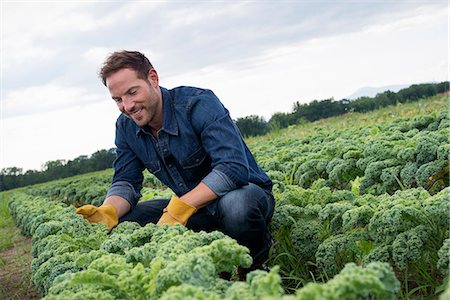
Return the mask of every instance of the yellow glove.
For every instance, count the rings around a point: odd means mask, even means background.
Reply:
[[[187,221],[197,210],[196,208],[186,203],[176,196],[172,196],[172,197],[167,207],[163,210],[163,214],[156,225],[162,225],[167,224],[169,225],[180,224],[184,226],[186,225]]]
[[[76,213],[81,215],[90,223],[96,223],[100,222],[106,224],[110,230],[115,227],[118,223],[118,219],[117,210],[113,205],[106,205],[98,207],[91,205],[85,205],[80,207],[76,211]]]

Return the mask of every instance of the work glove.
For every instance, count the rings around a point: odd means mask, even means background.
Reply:
[[[167,207],[163,209],[163,214],[156,225],[162,225],[167,224],[169,225],[180,224],[184,226],[186,225],[187,221],[197,210],[196,208],[192,206],[181,200],[181,199],[174,195],[171,199]]]
[[[80,207],[76,211],[76,213],[82,215],[84,219],[85,219],[90,223],[98,223],[100,222],[106,224],[111,231],[118,223],[118,219],[117,210],[113,205],[105,205],[98,207],[91,205],[85,205]]]

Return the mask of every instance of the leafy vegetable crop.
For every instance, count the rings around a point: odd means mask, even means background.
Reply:
[[[289,128],[262,138],[249,139],[248,143],[257,160],[274,181],[276,208],[270,227],[275,241],[269,260],[270,272],[259,270],[249,273],[245,282],[237,281],[237,267],[249,267],[252,261],[247,249],[220,232],[193,232],[181,226],[161,227],[151,224],[144,227],[128,222],[120,224],[111,232],[102,224],[90,225],[75,213],[75,207],[88,203],[100,205],[113,175],[111,170],[56,181],[31,187],[24,193],[17,192],[10,203],[11,212],[23,234],[33,236],[32,280],[41,291],[45,299],[381,299],[436,297],[445,298],[449,293],[449,182],[449,121],[445,97],[439,96],[410,105],[406,104],[368,114],[356,114]],[[170,197],[171,192],[152,175],[146,174],[141,202],[156,197]],[[222,272],[233,272],[232,280],[224,280],[218,275]]]

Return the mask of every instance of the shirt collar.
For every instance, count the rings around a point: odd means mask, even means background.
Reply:
[[[161,130],[162,130],[172,135],[178,135],[178,126],[175,115],[173,99],[171,94],[166,88],[160,87],[162,96],[163,125]],[[142,127],[137,126],[136,134],[137,136],[140,132],[144,133],[151,134],[150,128]]]

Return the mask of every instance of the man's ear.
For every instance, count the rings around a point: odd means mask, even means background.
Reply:
[[[159,78],[157,73],[155,69],[151,68],[148,73],[148,77],[147,77],[149,81],[152,85],[153,87],[157,87],[159,84]]]

